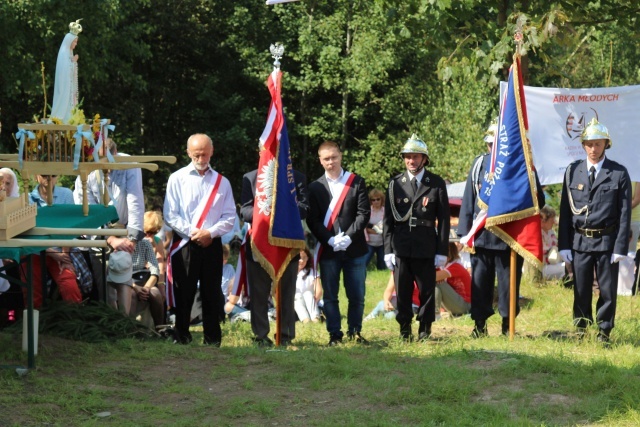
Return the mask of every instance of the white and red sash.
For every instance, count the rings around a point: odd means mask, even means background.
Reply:
[[[207,199],[202,198],[195,211],[191,225],[194,229],[200,229],[205,220],[216,197],[222,178],[222,174],[213,171],[209,183],[213,182],[215,175],[215,182]],[[167,304],[170,308],[175,306],[175,298],[173,290],[172,257],[177,252],[189,242],[191,238],[187,237],[177,240],[178,235],[174,233],[169,250],[169,255],[167,258],[167,271],[166,275],[167,281]],[[193,225],[193,219],[198,218],[197,223]]]
[[[346,196],[354,180],[356,175],[346,170],[341,179],[334,188],[336,190],[333,195],[332,199],[327,210],[323,223],[328,230],[332,230],[335,221],[340,212],[346,198]],[[318,273],[318,264],[323,248],[323,246],[318,241],[314,253],[314,271],[317,278]]]

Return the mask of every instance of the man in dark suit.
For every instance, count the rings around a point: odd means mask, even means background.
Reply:
[[[564,179],[560,209],[559,236],[559,251],[564,260],[572,263],[574,274],[574,295],[573,316],[580,335],[584,335],[586,327],[593,322],[592,305],[592,286],[595,272],[601,292],[596,305],[597,313],[596,318],[599,329],[598,341],[608,343],[615,316],[619,267],[617,263],[627,252],[629,239],[631,207],[631,182],[626,168],[618,163],[605,157],[605,150],[611,147],[611,142],[607,128],[594,118],[584,130],[581,136],[581,141],[587,155],[586,159],[573,162],[567,169]]]
[[[341,318],[338,297],[340,275],[342,271],[346,294],[349,301],[347,319],[348,326],[347,333],[348,338],[358,343],[366,344],[368,342],[360,335],[364,309],[367,245],[365,237],[365,230],[370,218],[370,206],[367,189],[364,179],[343,169],[341,165],[342,154],[336,142],[327,141],[321,144],[318,150],[320,162],[325,170],[325,174],[309,185],[310,211],[307,220],[308,227],[317,239],[320,246],[319,262],[327,329],[330,335],[330,346],[342,343]]]
[[[250,294],[251,327],[255,336],[254,340],[259,346],[268,347],[272,346],[273,342],[269,337],[270,328],[268,315],[269,303],[272,281],[269,275],[264,269],[253,257],[251,246],[251,237],[248,236],[245,250],[247,278]],[[280,323],[282,335],[280,341],[281,345],[288,345],[295,337],[295,326],[296,316],[294,305],[299,255],[296,255],[289,263],[280,281],[281,322]],[[241,215],[244,221],[250,224],[252,223],[256,185],[257,169],[244,174],[241,197]],[[307,216],[309,207],[308,203],[307,184],[306,176],[294,169],[294,176],[297,201],[300,217],[303,221]]]
[[[431,334],[431,326],[435,319],[435,299],[436,267],[444,267],[447,258],[450,223],[450,214],[446,185],[443,179],[425,169],[429,164],[427,145],[414,134],[405,144],[401,152],[407,170],[391,179],[387,191],[385,205],[383,233],[385,252],[385,261],[389,269],[394,270],[398,312],[396,317],[402,338],[408,341],[413,339],[411,324],[413,318],[412,297],[415,282],[418,286],[420,297],[420,306],[417,317],[419,321],[419,340],[427,340]]]
[[[503,240],[488,230],[483,228],[475,235],[474,242],[475,253],[471,255],[472,275],[471,316],[475,323],[472,333],[472,337],[477,338],[487,335],[486,320],[495,313],[493,307],[495,281],[497,275],[498,287],[498,311],[502,318],[501,332],[505,336],[509,330],[510,271],[511,249]],[[457,233],[460,237],[468,234],[472,227],[474,220],[480,211],[477,201],[483,178],[488,173],[490,166],[490,152],[498,129],[497,118],[489,127],[484,138],[489,152],[476,157],[468,176],[461,206]],[[518,254],[516,260],[516,294],[519,295],[524,259]],[[545,202],[543,192],[536,175],[538,206],[543,207]],[[520,310],[519,304],[516,303],[516,317]]]

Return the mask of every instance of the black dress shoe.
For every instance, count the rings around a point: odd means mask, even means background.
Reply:
[[[403,342],[408,343],[412,343],[414,340],[414,335],[409,333],[410,334],[401,334],[401,338]]]
[[[342,337],[332,337],[330,338],[329,339],[329,347],[334,347],[338,345],[342,344]]]
[[[259,347],[273,347],[274,344],[272,340],[267,337],[263,338],[254,337],[253,340],[258,346]]]
[[[480,338],[488,336],[488,332],[486,324],[487,323],[483,321],[481,322],[477,321],[476,320],[474,329],[472,330],[471,337],[474,338]]]
[[[597,342],[607,345],[607,346],[610,345],[610,332],[602,329],[600,329],[597,336]]]
[[[364,338],[359,334],[361,333],[349,333],[347,334],[349,341],[353,341],[359,344],[368,345],[369,341]]]
[[[428,341],[431,335],[431,333],[429,332],[420,332],[418,338],[418,342],[424,342]]]

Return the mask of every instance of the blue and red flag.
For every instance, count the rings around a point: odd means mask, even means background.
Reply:
[[[272,98],[266,126],[260,139],[260,157],[256,180],[256,188],[251,235],[252,254],[274,281],[279,280],[291,260],[305,245],[305,238],[297,203],[296,187],[290,153],[285,117],[282,110],[281,89],[282,72],[276,68],[266,81]]]
[[[484,227],[499,237],[529,262],[542,269],[542,248],[541,225],[537,194],[537,187],[531,149],[527,135],[528,121],[519,58],[516,58],[510,69],[508,84],[503,100],[496,139],[492,147],[491,165],[478,195],[479,199],[478,204],[486,214]]]

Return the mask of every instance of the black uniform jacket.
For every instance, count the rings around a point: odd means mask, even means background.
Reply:
[[[592,188],[589,188],[587,161],[582,159],[569,165],[563,184],[560,211],[558,246],[560,250],[572,249],[584,252],[595,251],[611,251],[616,254],[625,255],[628,249],[631,209],[631,182],[626,168],[618,163],[605,158],[601,169],[597,176]],[[575,231],[579,228],[592,230],[607,229],[611,230],[597,236],[585,236]],[[588,206],[588,217],[585,212],[578,215],[572,213],[568,196],[570,190],[575,208],[579,211],[583,206]]]
[[[383,234],[386,255],[392,253],[399,257],[422,258],[434,258],[436,254],[447,256],[448,252],[448,246],[450,226],[450,212],[446,184],[441,177],[425,170],[418,191],[414,196],[410,181],[410,177],[406,171],[392,178],[386,193]],[[390,204],[394,204],[400,218],[404,218],[410,210],[412,219],[402,222],[396,221]]]

